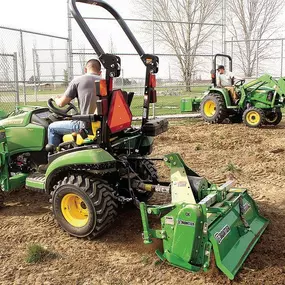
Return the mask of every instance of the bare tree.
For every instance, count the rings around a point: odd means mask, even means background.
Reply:
[[[56,86],[55,82],[56,78],[55,65],[55,55],[54,50],[53,39],[51,39],[50,45],[50,49],[51,65],[51,71],[52,77],[54,88],[54,90],[56,90]]]
[[[228,29],[234,40],[238,40],[237,45],[238,51],[235,55],[238,59],[240,63],[240,67],[246,77],[251,77],[253,74],[257,63],[257,59],[262,60],[268,52],[268,41],[254,41],[257,39],[269,39],[276,30],[276,23],[277,17],[280,12],[280,5],[284,2],[281,0],[227,0],[227,13]]]
[[[79,56],[80,66],[82,74],[84,74],[84,71],[86,63],[86,56],[85,45],[83,44],[82,43],[79,47]]]
[[[138,10],[142,12],[144,16],[149,15],[148,19],[154,18],[155,22],[155,39],[156,43],[159,42],[175,54],[178,60],[181,74],[186,85],[186,90],[190,91],[191,80],[195,67],[196,55],[198,51],[202,49],[205,43],[209,38],[216,28],[212,25],[208,25],[208,22],[216,20],[216,12],[221,3],[221,0],[137,0],[136,8],[139,3],[140,7]],[[146,29],[149,38],[151,27],[147,27]],[[149,12],[153,4],[153,10],[151,14]]]

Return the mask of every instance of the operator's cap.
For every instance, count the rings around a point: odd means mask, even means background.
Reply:
[[[219,65],[217,68],[217,70],[221,69],[225,69],[224,65]]]

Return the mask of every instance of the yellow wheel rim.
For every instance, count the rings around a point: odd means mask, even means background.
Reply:
[[[261,118],[259,113],[256,111],[249,111],[246,116],[246,120],[248,123],[248,124],[252,125],[256,125],[260,122]]]
[[[215,115],[216,111],[216,103],[214,101],[210,100],[209,100],[205,102],[203,109],[206,116],[211,117]]]
[[[68,194],[63,197],[63,198],[61,202],[61,210],[64,217],[68,223],[75,227],[82,227],[86,225],[88,221],[88,209],[82,198],[75,194]]]

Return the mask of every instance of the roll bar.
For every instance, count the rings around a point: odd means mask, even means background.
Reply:
[[[78,2],[92,5],[96,5],[101,7],[108,11],[117,21],[134,47],[143,62],[146,66],[149,65],[149,58],[153,59],[153,55],[146,55],[143,49],[136,39],[124,20],[116,10],[103,0],[70,0],[69,4],[70,8],[72,14],[75,19],[91,45],[97,54],[99,59],[104,58],[105,53],[103,49],[93,34],[78,10],[76,3]],[[103,62],[102,62],[105,68],[107,69]]]
[[[232,59],[231,56],[223,54],[216,54],[214,57],[213,62],[211,74],[212,79],[212,83],[214,86],[215,87],[217,86],[216,79],[216,67],[217,57],[224,57],[228,58],[229,62],[229,71],[232,72],[232,67],[233,67],[232,63]],[[232,84],[234,84],[233,80],[232,79]]]
[[[214,56],[213,65],[213,69],[216,69],[216,63],[217,57],[225,57],[229,59],[229,71],[232,72],[232,60],[231,56],[223,54],[217,54]]]
[[[78,2],[92,5],[96,5],[101,7],[108,11],[117,21],[132,44],[146,67],[145,86],[143,109],[142,124],[143,125],[148,121],[149,111],[150,97],[152,92],[153,92],[151,84],[151,75],[158,72],[159,59],[157,56],[150,54],[146,54],[123,19],[117,11],[107,3],[102,0],[69,0],[69,4],[70,8],[72,14],[75,19],[99,58],[106,70],[106,74],[107,88],[110,93],[112,89],[112,78],[120,76],[121,64],[120,57],[110,54],[105,53],[103,49],[99,43],[81,15],[77,7],[76,3]]]

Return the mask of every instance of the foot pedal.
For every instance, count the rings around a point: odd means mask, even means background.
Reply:
[[[45,175],[41,173],[34,173],[30,175],[26,178],[26,188],[30,190],[39,192],[44,193],[45,193]]]

